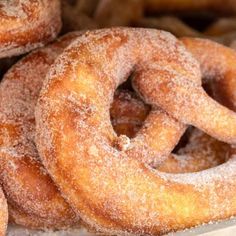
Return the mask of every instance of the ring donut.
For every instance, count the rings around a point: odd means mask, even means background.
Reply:
[[[235,194],[236,189],[235,176],[236,165],[235,158],[220,166],[206,171],[188,174],[169,174],[160,172],[141,162],[137,157],[142,148],[134,145],[135,152],[129,152],[129,148],[139,136],[127,141],[124,148],[120,151],[113,145],[117,138],[110,123],[109,110],[115,89],[133,72],[133,85],[146,102],[152,105],[154,112],[156,105],[183,123],[194,125],[219,139],[232,143],[236,143],[236,114],[208,97],[201,86],[201,78],[198,64],[176,38],[167,33],[155,30],[117,28],[100,30],[86,33],[65,50],[52,66],[45,85],[41,91],[36,110],[36,137],[38,150],[45,166],[70,204],[78,211],[83,220],[98,231],[113,234],[121,234],[156,235],[193,226],[209,221],[228,217],[236,213]],[[142,129],[151,128],[156,124],[155,115],[151,120],[149,114]],[[151,137],[146,135],[146,141]]]
[[[60,30],[61,26],[60,11],[60,0],[12,0],[11,1],[5,0],[0,1],[0,58],[13,56],[25,53],[37,47],[41,46],[55,38]]]
[[[35,105],[44,79],[51,65],[59,54],[81,33],[72,33],[63,37],[47,47],[38,50],[28,55],[13,66],[5,75],[0,85],[0,142],[1,146],[0,151],[0,171],[1,183],[9,203],[15,210],[11,210],[10,213],[17,213],[16,217],[11,215],[9,216],[17,222],[27,222],[27,217],[34,216],[34,220],[35,224],[28,223],[26,226],[34,225],[40,228],[59,228],[71,226],[79,221],[67,203],[63,199],[57,188],[49,176],[39,160],[39,156],[34,143],[35,124],[34,111]],[[24,220],[16,219],[21,214]]]

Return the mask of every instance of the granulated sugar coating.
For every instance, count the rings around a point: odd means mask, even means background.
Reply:
[[[42,46],[48,42],[53,40],[57,35],[60,30],[61,26],[60,11],[60,0],[38,0],[34,1],[28,0],[1,0],[0,3],[0,58],[5,57],[22,54],[40,46]]]
[[[218,220],[236,214],[236,190],[235,175],[236,168],[234,157],[227,163],[209,170],[188,174],[169,174],[160,172],[138,160],[125,148],[120,151],[113,146],[118,138],[114,132],[110,121],[109,110],[115,90],[132,72],[134,73],[133,84],[136,90],[152,108],[154,112],[158,105],[166,112],[182,122],[195,125],[217,138],[230,143],[236,143],[236,114],[215,102],[204,91],[201,86],[201,77],[199,65],[185,49],[181,43],[170,34],[154,30],[115,28],[99,30],[87,33],[72,43],[56,61],[51,69],[40,95],[36,110],[36,137],[38,150],[45,166],[61,190],[63,195],[79,214],[85,222],[98,231],[112,234],[135,235],[156,235],[193,226],[214,220]],[[155,116],[146,120],[148,126],[155,124]],[[142,153],[139,147],[134,147],[135,154]],[[155,144],[152,149],[155,153]]]
[[[194,39],[183,38],[182,40],[187,48],[200,63],[202,74],[204,78],[204,83],[209,83],[214,97],[224,105],[231,109],[235,111],[236,109],[236,78],[235,80],[236,72],[236,55],[235,51],[229,48],[216,43],[212,42],[208,40]],[[207,50],[208,53],[203,53]]]
[[[80,33],[74,33],[66,35],[55,43],[43,49],[40,49],[32,53],[14,65],[4,77],[0,87],[0,141],[1,145],[0,152],[0,170],[1,182],[9,204],[10,219],[19,224],[36,228],[54,228],[52,229],[62,228],[74,225],[78,223],[78,219],[69,206],[62,197],[41,163],[34,143],[35,129],[35,122],[34,111],[36,103],[43,81],[50,66],[65,47],[69,45]]]

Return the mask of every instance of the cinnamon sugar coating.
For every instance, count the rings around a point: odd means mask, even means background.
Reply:
[[[203,80],[203,83],[209,83],[213,93],[212,95],[221,103],[229,108],[234,111],[236,110],[236,95],[235,90],[236,86],[236,82],[235,78],[236,74],[236,55],[235,51],[230,48],[221,45],[213,42],[209,40],[198,39],[188,38],[183,38],[182,41],[186,47],[199,62],[200,63]],[[203,53],[207,51],[209,53]]]
[[[8,57],[25,53],[31,50],[41,46],[55,39],[61,28],[60,4],[60,0],[10,0],[12,1],[5,0],[0,1],[0,58],[4,57]]]
[[[57,57],[80,33],[75,32],[67,35],[58,40],[53,44],[38,50],[30,54],[21,60],[10,69],[5,75],[0,85],[0,142],[1,146],[0,151],[0,172],[1,182],[7,198],[12,210],[10,210],[10,218],[16,222],[29,227],[58,229],[72,226],[78,223],[78,218],[62,197],[56,186],[41,163],[34,141],[35,133],[35,121],[34,110],[43,81],[51,65]]]
[[[71,44],[57,60],[51,69],[40,95],[36,110],[36,137],[38,150],[44,164],[68,201],[79,213],[83,220],[98,231],[113,234],[134,235],[156,235],[197,225],[212,220],[217,220],[229,217],[236,214],[235,179],[236,168],[235,155],[226,163],[217,167],[196,173],[178,174],[164,173],[153,169],[144,162],[158,150],[156,142],[151,134],[145,135],[145,128],[140,129],[141,136],[145,136],[144,146],[148,142],[145,154],[146,158],[140,160],[139,156],[143,157],[142,146],[134,142],[139,139],[139,135],[130,140],[130,146],[120,150],[116,149],[114,145],[119,138],[115,134],[110,121],[109,112],[115,89],[133,72],[133,85],[138,93],[143,97],[144,101],[152,105],[152,111],[156,111],[157,106],[176,119],[176,125],[180,122],[194,125],[215,137],[226,142],[236,144],[236,114],[212,99],[206,94],[201,86],[201,75],[198,63],[185,49],[181,43],[170,34],[155,30],[115,28],[88,32]],[[152,130],[158,113],[152,117],[149,115],[144,125]]]

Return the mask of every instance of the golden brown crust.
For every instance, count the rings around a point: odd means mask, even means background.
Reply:
[[[155,30],[115,28],[90,32],[81,37],[68,48],[63,53],[51,69],[47,82],[41,92],[36,111],[37,146],[44,164],[67,199],[80,214],[83,220],[99,231],[118,234],[156,235],[167,232],[197,225],[202,223],[229,217],[236,214],[235,179],[236,164],[235,157],[230,159],[227,163],[215,168],[201,172],[180,175],[163,173],[155,170],[138,160],[139,153],[143,153],[142,146],[134,145],[134,152],[128,153],[129,147],[139,138],[139,134],[119,152],[113,145],[117,138],[110,123],[109,110],[115,88],[132,72],[134,76],[132,81],[135,88],[144,99],[153,106],[153,112],[158,105],[182,122],[195,125],[214,136],[230,143],[236,143],[236,114],[222,106],[208,97],[201,86],[200,70],[197,63],[185,49],[179,41],[169,34]],[[145,125],[140,131],[145,133],[145,129],[155,126],[155,116],[150,119],[150,114]],[[151,134],[145,137],[149,144],[155,143]],[[147,146],[155,152],[157,144]]]
[[[0,58],[5,57],[22,54],[27,52],[35,48],[43,45],[52,40],[56,37],[59,32],[61,27],[60,10],[60,0],[32,0],[14,0],[12,1],[4,0],[0,2]]]
[[[30,54],[14,65],[4,77],[0,87],[0,142],[1,146],[0,153],[0,158],[1,182],[9,203],[13,206],[16,211],[21,211],[28,215],[35,215],[35,220],[39,219],[37,226],[41,228],[48,226],[54,228],[70,226],[78,222],[78,218],[63,198],[40,161],[38,153],[35,147],[34,140],[35,127],[34,108],[44,79],[51,65],[57,57],[80,33],[75,32],[67,35],[45,48],[36,51]],[[22,220],[17,220],[17,214],[14,221],[21,222],[27,222]]]

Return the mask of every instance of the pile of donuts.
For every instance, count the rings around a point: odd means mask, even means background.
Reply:
[[[181,37],[185,36],[192,37],[208,38],[217,42],[224,44],[228,46],[235,45],[236,31],[236,15],[235,17],[236,7],[235,0],[200,0],[196,1],[182,0],[125,0],[69,0],[62,0],[62,4],[63,8],[62,15],[64,23],[63,32],[67,32],[72,30],[89,29],[94,29],[103,27],[120,26],[142,27],[149,28],[156,28],[170,32],[176,36]]]
[[[236,25],[233,16],[236,12],[235,0],[216,1],[210,0],[197,2],[170,0],[127,1],[115,0],[81,0],[77,1],[41,0],[0,0],[0,65],[2,78],[0,85],[0,236],[6,235],[8,223],[22,226],[31,229],[57,231],[84,227],[95,234],[112,235],[160,235],[230,218],[236,216],[236,122],[236,51],[229,47],[236,38]],[[203,10],[217,13],[220,19],[202,33],[184,24],[173,12],[198,12]],[[156,18],[146,18],[145,12],[172,14]],[[172,31],[176,36],[164,30]]]

